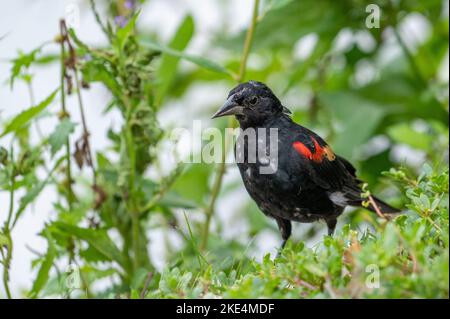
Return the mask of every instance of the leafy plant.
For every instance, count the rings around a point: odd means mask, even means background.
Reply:
[[[43,229],[35,229],[47,243],[46,251],[38,252],[32,263],[34,279],[26,289],[26,297],[105,298],[203,298],[214,297],[247,298],[271,297],[278,298],[448,298],[448,80],[438,77],[448,52],[448,15],[442,14],[442,1],[377,1],[382,13],[379,28],[368,29],[365,24],[367,1],[298,1],[286,0],[254,1],[249,26],[237,34],[229,32],[225,24],[207,39],[205,51],[195,51],[189,46],[198,34],[194,15],[185,15],[168,41],[162,41],[159,35],[139,27],[146,0],[136,1],[90,1],[90,10],[108,42],[102,46],[89,45],[61,19],[57,37],[11,59],[11,71],[6,85],[13,90],[20,82],[29,89],[31,106],[9,118],[0,118],[0,189],[9,200],[1,207],[5,217],[0,233],[2,280],[7,298],[12,298],[10,271],[14,255],[16,227],[46,190],[56,194],[51,211]],[[182,105],[181,117],[188,119],[208,119],[220,100],[199,109],[204,99],[189,100],[189,94],[199,88],[219,87],[224,96],[233,85],[251,79],[267,82],[292,110],[294,120],[317,131],[330,142],[336,152],[350,158],[372,192],[383,193],[400,207],[405,207],[405,213],[389,221],[362,211],[353,211],[343,216],[343,227],[334,238],[324,236],[313,248],[310,241],[321,230],[319,225],[304,225],[302,240],[292,240],[278,259],[266,254],[262,261],[251,257],[257,246],[253,241],[261,231],[276,229],[247,198],[234,209],[227,207],[242,190],[242,183],[232,176],[228,179],[225,161],[215,166],[203,163],[173,165],[164,170],[170,126],[161,124],[162,113],[168,110],[178,122],[174,104]],[[101,86],[107,90],[108,101],[96,103],[106,118],[113,112],[120,116],[119,126],[111,126],[104,134],[108,139],[108,147],[101,149],[93,144],[86,114],[85,93],[93,86]],[[34,72],[50,64],[59,65],[59,76],[54,78],[53,92],[41,92],[45,99],[34,101]],[[427,21],[431,35],[421,42],[407,43],[401,30],[411,15]],[[148,251],[152,243],[163,247],[166,256],[163,270]],[[164,240],[151,242],[152,234],[163,231]],[[40,125],[44,118],[52,129],[44,134]],[[393,47],[400,53],[388,59],[385,52]],[[229,229],[245,229],[230,240]],[[218,127],[235,126],[233,120],[219,122]],[[223,159],[231,152],[231,145],[223,145]],[[306,53],[302,43],[306,40],[314,42]],[[175,237],[182,241],[178,248],[171,241]],[[223,221],[222,211],[226,211],[229,220]]]

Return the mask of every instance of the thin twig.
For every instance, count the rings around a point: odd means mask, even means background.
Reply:
[[[193,233],[188,219],[186,214],[184,210],[183,212],[184,216],[187,226],[193,250],[194,250],[197,255],[197,258],[200,269],[202,265],[201,262],[202,260],[207,264],[209,265],[209,263],[206,259],[202,254],[199,249],[198,249],[194,239]]]
[[[75,81],[76,89],[79,107],[81,117],[82,121],[83,133],[83,138],[85,139],[88,156],[90,160],[89,166],[91,167],[92,173],[93,182],[93,186],[97,186],[96,172],[95,167],[93,161],[92,152],[89,138],[90,134],[87,127],[87,123],[85,115],[80,86],[79,78],[78,74],[78,70],[76,68],[74,69]]]
[[[61,99],[61,104],[62,118],[70,116],[67,111],[65,95],[66,94],[65,89],[66,66],[65,61],[65,39],[67,36],[67,31],[64,20],[60,20],[60,37],[61,35],[60,44],[60,49],[61,71],[60,75]],[[71,153],[70,140],[68,135],[65,142],[66,154],[67,154],[66,158],[66,175],[68,191],[67,199],[68,205],[70,210],[72,210],[72,206],[74,199],[74,193],[72,187],[71,159]]]
[[[376,203],[371,194],[369,194],[368,197],[370,203],[374,209],[378,216],[379,216],[384,219],[388,219],[381,211],[379,207]]]
[[[401,232],[401,231],[395,223],[393,223],[394,229],[404,246],[408,249],[408,260],[409,258],[412,262],[413,263],[412,272],[416,273],[419,269],[417,257],[415,252],[411,246],[410,248],[410,243],[404,237]]]
[[[333,288],[332,283],[329,276],[327,276],[324,284],[323,287],[329,294],[332,299],[338,299],[339,297],[336,292]]]
[[[15,176],[16,174],[14,166],[12,167],[10,181],[11,182],[10,189],[10,199],[9,197],[10,202],[9,209],[6,222],[5,221],[4,231],[8,233],[11,228],[11,222],[14,210],[14,206],[15,198],[14,200],[15,190]]]
[[[318,290],[318,287],[313,285],[308,282],[305,281],[301,279],[298,279],[294,282],[300,286],[302,286],[310,290]]]
[[[172,173],[168,176],[162,179],[162,182],[160,183],[160,187],[157,193],[141,208],[140,208],[139,212],[143,218],[150,210],[156,206],[170,189],[177,179],[182,172],[184,166],[182,165],[178,165]]]
[[[218,168],[211,192],[211,196],[210,201],[205,210],[206,219],[204,226],[202,243],[200,247],[202,251],[207,245],[211,220],[213,213],[214,215],[215,204],[221,189],[223,178],[226,171],[226,165],[225,161],[227,152],[229,148],[229,143],[226,143],[223,148],[222,153],[222,160]],[[248,58],[253,40],[254,31],[258,20],[259,0],[254,0],[252,19],[246,35],[239,71],[238,76],[234,79],[238,82],[242,82],[244,80],[245,76]],[[228,127],[235,127],[235,121],[233,117],[230,117],[228,121]]]
[[[6,237],[8,241],[6,256],[4,256],[3,249],[4,248],[0,247],[0,251],[2,256],[3,272],[3,283],[8,300],[12,298],[9,286],[9,272],[11,263],[12,255],[13,243],[11,237],[11,230],[10,226],[13,213],[14,213],[15,191],[15,170],[14,165],[11,171],[11,180],[9,202],[9,206],[8,215],[3,228],[3,233]],[[13,159],[13,149],[11,146],[11,159]]]
[[[10,234],[5,232],[5,236],[8,238],[9,242],[9,247],[7,247],[7,252],[5,257],[2,249],[0,249],[3,261],[3,282],[6,295],[8,299],[12,299],[12,297],[9,286],[9,271],[12,255],[12,243],[11,239]]]
[[[90,2],[91,8],[94,14],[96,21],[99,25],[102,30],[108,38],[110,41],[111,39],[111,35],[109,31],[105,26],[102,21],[95,5],[94,0],[90,0]]]
[[[35,102],[34,93],[32,85],[31,80],[30,81],[26,81],[26,84],[28,91],[30,102],[31,105],[36,105]],[[38,136],[42,141],[44,138],[44,136],[42,132],[41,128],[39,124],[39,118],[37,118],[35,122],[35,126]]]
[[[78,71],[76,63],[76,57],[75,50],[72,44],[67,30],[67,26],[64,20],[61,20],[61,32],[63,47],[65,42],[67,44],[69,51],[69,59],[70,63],[69,67],[73,70],[75,81],[75,89],[78,101],[80,115],[81,117],[82,127],[83,131],[81,140],[82,139],[86,146],[87,158],[87,164],[91,167],[92,171],[93,179],[93,186],[97,186],[96,179],[96,172],[93,160],[89,137],[90,135],[89,131],[87,127],[87,123],[84,108],[81,92],[81,85],[79,79]]]
[[[147,275],[144,285],[144,286],[140,294],[140,299],[144,299],[149,287],[151,281],[153,277],[153,272],[149,272]]]
[[[247,66],[247,62],[250,51],[252,45],[255,28],[257,23],[259,6],[259,0],[254,0],[253,10],[251,23],[247,31],[245,40],[244,44],[243,53],[240,65],[239,73],[237,78],[236,81],[239,82],[243,81],[245,77],[246,70]]]

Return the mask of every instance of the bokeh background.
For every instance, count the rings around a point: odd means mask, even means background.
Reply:
[[[380,173],[394,166],[404,165],[414,173],[426,162],[436,165],[448,165],[448,86],[449,76],[448,21],[449,1],[367,1],[357,0],[335,1],[263,1],[245,78],[266,82],[292,112],[296,121],[314,130],[329,141],[335,151],[351,160],[373,192],[398,205],[402,204],[402,198],[395,186],[385,181]],[[2,2],[0,18],[0,120],[6,119],[33,104],[30,100],[41,101],[55,88],[59,75],[59,63],[46,63],[29,69],[33,77],[33,97],[24,82],[17,81],[11,90],[9,83],[11,62],[20,51],[28,52],[57,36],[59,19],[65,17],[83,42],[100,47],[105,46],[107,42],[95,20],[88,1],[20,0]],[[137,28],[143,36],[167,45],[186,16],[193,16],[194,32],[183,51],[207,58],[236,72],[238,68],[246,29],[251,16],[252,1],[188,0],[151,0],[133,3],[141,10]],[[244,190],[236,166],[228,165],[211,226],[210,251],[219,259],[244,247],[247,255],[259,259],[267,252],[275,253],[280,241],[275,223],[262,215]],[[203,127],[225,127],[226,120],[211,122],[210,117],[223,102],[229,91],[236,83],[229,77],[208,70],[182,59],[177,67],[157,114],[161,127],[167,131],[177,127],[192,128],[192,120],[201,120]],[[15,240],[11,271],[11,280],[14,296],[21,296],[21,289],[29,289],[36,272],[31,263],[36,254],[45,250],[46,242],[39,234],[45,223],[54,218],[53,204],[58,198],[53,188],[47,188],[26,212],[12,233]],[[189,167],[173,185],[173,190],[186,204],[186,208],[169,208],[182,229],[186,229],[183,212],[187,214],[195,232],[200,232],[206,205],[215,171],[213,165],[197,164]],[[110,98],[109,93],[100,83],[83,92],[93,151],[107,150],[112,144],[105,132],[121,126],[123,120],[116,109],[104,115],[104,109]],[[147,221],[148,249],[156,269],[162,269],[186,248],[186,242],[168,223],[163,214],[156,214]],[[175,167],[169,145],[163,141],[158,145],[157,164],[144,173],[150,178],[165,176]],[[306,240],[312,247],[327,230],[319,223],[312,225],[295,225],[293,240]],[[380,6],[381,12],[380,28],[366,28],[366,8],[371,2]],[[337,225],[350,222],[354,228],[364,229],[364,211],[348,210]],[[6,217],[8,193],[0,191],[0,224]],[[51,134],[56,123],[56,119],[43,119],[40,125],[43,134]],[[106,19],[108,9],[107,1],[95,1]],[[56,55],[58,48],[50,45],[43,48],[43,54]],[[77,170],[77,179],[82,179],[90,173]],[[10,140],[6,136],[0,140],[0,145],[7,147]],[[77,102],[75,96],[69,98],[69,108]]]

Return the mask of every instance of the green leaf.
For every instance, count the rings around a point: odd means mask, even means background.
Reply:
[[[10,242],[8,238],[8,237],[1,233],[0,234],[0,250],[3,247],[8,247],[10,246]]]
[[[448,112],[434,97],[430,96],[430,92],[425,89],[418,88],[416,83],[410,79],[403,69],[397,70],[398,66],[408,62],[395,60],[390,63],[380,70],[380,78],[376,81],[358,90],[358,94],[387,108],[399,118],[403,121],[408,120],[412,120],[418,118],[425,120],[433,119],[438,121],[448,127],[449,119]]]
[[[185,172],[180,175],[172,186],[172,190],[176,192],[181,196],[187,200],[191,200],[200,205],[202,205],[204,201],[205,194],[208,194],[209,188],[208,183],[211,172],[213,166],[204,164],[193,164],[186,168]]]
[[[44,100],[37,105],[30,108],[22,112],[12,119],[6,126],[3,132],[0,136],[0,138],[12,132],[16,132],[25,126],[31,120],[35,117],[47,107],[54,99],[59,89],[57,89],[52,93]]]
[[[49,137],[48,141],[51,147],[51,155],[54,156],[61,148],[65,143],[70,134],[74,131],[76,124],[72,122],[68,119],[66,118],[58,124],[55,130]]]
[[[88,82],[100,82],[104,84],[116,97],[121,98],[121,89],[115,78],[108,69],[104,66],[104,61],[98,60],[94,60],[83,65],[82,71],[83,75],[83,79]]]
[[[148,270],[144,268],[139,268],[134,274],[132,278],[131,283],[130,285],[133,290],[137,290],[141,288],[143,285],[146,279],[149,275],[149,270]]]
[[[79,39],[75,32],[71,27],[68,31],[69,34],[71,38],[76,44],[78,46],[84,50],[87,51],[89,51],[89,49],[88,45],[87,45]]]
[[[159,44],[149,39],[142,39],[142,45],[149,49],[153,50],[167,54],[184,59],[197,65],[207,70],[219,73],[226,74],[232,77],[233,73],[224,67],[215,62],[202,57],[181,52],[178,51]]]
[[[388,128],[387,133],[395,142],[409,145],[414,148],[425,150],[429,150],[431,148],[433,141],[433,136],[429,135],[415,131],[409,124],[405,123],[399,123],[395,125]]]
[[[124,27],[118,29],[116,34],[116,38],[117,44],[121,51],[124,47],[127,40],[132,34],[134,32],[135,28],[136,21],[139,15],[139,12],[133,15],[133,16]]]
[[[26,54],[22,52],[19,52],[19,57],[16,57],[18,58],[12,60],[12,65],[10,81],[10,87],[12,88],[14,84],[15,79],[20,75],[23,68],[27,69],[28,68],[30,67],[32,63],[36,61],[36,55],[41,51],[42,47],[42,46],[39,47]]]
[[[54,261],[56,254],[56,248],[54,244],[53,240],[49,232],[47,230],[45,233],[45,237],[47,237],[47,241],[48,245],[47,252],[42,263],[37,276],[33,284],[30,294],[31,298],[36,298],[41,290],[47,282],[49,277],[49,273]]]
[[[304,36],[311,33],[316,33],[319,37],[321,41],[331,41],[343,26],[352,27],[352,22],[357,20],[350,20],[346,17],[348,16],[347,7],[336,1],[323,1],[307,0],[295,1],[279,0],[273,1],[273,7],[268,10],[256,27],[253,40],[252,52],[263,48],[268,49],[278,50],[283,47],[292,48],[299,39]],[[225,48],[240,51],[244,42],[247,30],[244,30],[236,36],[232,38],[223,38],[219,44]]]
[[[55,222],[54,225],[56,227],[61,231],[67,233],[87,242],[108,260],[115,261],[120,265],[125,268],[125,262],[123,257],[119,249],[108,235],[106,230],[100,229],[94,229],[82,228],[72,225],[61,222]]]
[[[197,207],[196,203],[190,200],[184,198],[180,196],[175,192],[167,192],[159,202],[159,205],[163,206],[172,207],[183,208],[188,209],[192,209]]]
[[[285,6],[294,0],[270,0],[268,4],[268,6],[269,10],[273,10],[281,8]]]
[[[354,152],[358,147],[366,142],[370,139],[386,112],[384,108],[371,101],[349,92],[335,93],[328,92],[319,94],[319,99],[323,106],[328,109],[331,113],[333,121],[336,126],[336,138],[331,144],[335,151],[341,155],[350,158],[355,156]]]
[[[178,66],[180,58],[179,56],[176,56],[165,53],[162,58],[159,68],[157,72],[157,77],[159,81],[159,88],[157,98],[157,105],[160,105],[175,76]],[[173,38],[170,42],[169,47],[172,49],[182,52],[186,48],[190,41],[193,35],[194,31],[194,20],[189,14],[182,22]]]
[[[21,215],[28,206],[31,203],[35,200],[47,184],[49,181],[53,173],[66,158],[67,157],[63,156],[57,161],[52,169],[49,173],[45,180],[42,181],[35,186],[29,191],[20,199],[20,203],[13,222],[13,226],[15,224]]]

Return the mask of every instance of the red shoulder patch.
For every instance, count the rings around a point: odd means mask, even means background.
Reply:
[[[320,146],[318,142],[312,136],[311,138],[314,144],[314,147],[315,151],[313,152],[306,146],[301,142],[297,141],[296,140],[293,144],[294,149],[300,154],[311,160],[315,161],[316,162],[321,162],[325,156],[329,161],[333,161],[335,159],[335,155],[331,149],[328,145],[324,147]]]
[[[312,154],[311,150],[307,147],[301,142],[297,141],[296,140],[293,144],[294,149],[299,153],[309,159],[312,160]]]

